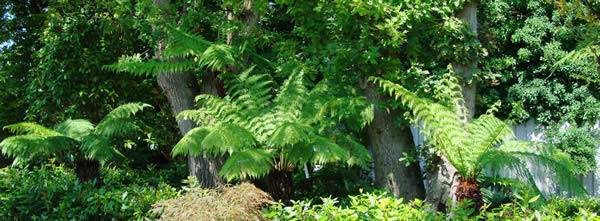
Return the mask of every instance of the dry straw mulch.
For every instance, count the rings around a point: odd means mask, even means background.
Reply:
[[[262,207],[272,202],[271,198],[268,194],[249,183],[244,183],[234,186],[225,186],[213,189],[194,189],[177,198],[159,202],[153,206],[153,210],[161,215],[159,220],[172,221],[204,220],[208,221],[225,220],[248,221],[265,220],[261,212]]]

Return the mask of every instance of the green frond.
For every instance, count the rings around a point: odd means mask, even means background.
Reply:
[[[525,182],[529,182],[532,186],[536,185],[534,181],[533,176],[529,171],[528,167],[528,163],[541,167],[547,171],[546,175],[554,178],[562,189],[578,195],[586,195],[585,190],[573,172],[574,166],[572,162],[568,156],[555,150],[533,148],[534,146],[531,142],[517,141],[506,142],[498,148],[491,149],[482,154],[479,160],[494,176],[501,171],[510,171],[510,174],[502,174],[505,176]]]
[[[271,153],[265,150],[261,149],[248,149],[233,153],[229,156],[219,173],[224,178],[229,181],[236,180],[253,179],[260,178],[266,175],[270,172],[273,164],[273,157]]]
[[[287,146],[282,149],[282,153],[289,162],[299,166],[306,163],[317,164],[325,164],[330,163],[347,161],[349,157],[349,153],[346,149],[342,148],[332,141],[330,139],[319,136],[315,136],[310,143],[304,143],[296,145]]]
[[[85,158],[92,160],[97,160],[103,165],[104,165],[111,161],[121,160],[127,158],[120,153],[107,137],[95,134],[89,134],[89,135],[82,137],[80,149]]]
[[[241,127],[234,124],[228,123],[222,123],[210,129],[210,133],[207,134],[202,141],[201,148],[208,153],[212,155],[219,155],[230,154],[254,147],[256,143],[255,139],[252,133],[245,129]]]
[[[207,94],[203,94],[196,97],[196,101],[201,108],[200,111],[209,116],[221,122],[238,123],[244,118],[240,116],[242,113],[239,107],[234,103],[232,103],[229,99],[223,98],[216,96]]]
[[[76,120],[69,119],[59,124],[55,127],[56,131],[65,135],[66,136],[76,140],[79,141],[85,136],[89,134],[94,130],[94,126],[90,121],[83,119],[74,119]]]
[[[195,157],[204,155],[204,151],[201,145],[204,139],[211,131],[206,128],[194,128],[186,133],[183,137],[174,147],[171,152],[172,156],[181,156],[179,155],[187,156],[188,154]]]
[[[274,132],[271,136],[268,142],[270,145],[279,147],[291,145],[296,145],[296,144],[308,142],[314,134],[313,129],[311,126],[299,123],[285,122],[283,124],[276,128]]]
[[[74,143],[72,139],[64,136],[48,136],[27,134],[29,135],[20,135],[9,137],[0,142],[0,147],[3,154],[18,159],[12,164],[22,163],[26,163],[33,159],[40,157],[48,157],[54,154],[63,153],[73,149]]]
[[[366,168],[370,167],[372,160],[370,153],[365,146],[354,140],[351,136],[347,135],[343,135],[335,139],[337,144],[348,152],[348,156],[346,161],[347,165],[352,166],[358,166],[366,169]]]
[[[165,52],[166,56],[180,56],[183,54],[187,54],[188,50],[192,52],[197,55],[199,55],[212,45],[212,43],[203,37],[199,35],[192,34],[188,32],[179,29],[172,26],[167,26],[167,30],[168,30],[171,37],[169,46]],[[186,49],[184,50],[175,50],[177,49]]]
[[[112,71],[119,72],[124,72],[132,74],[138,76],[153,77],[165,73],[180,73],[194,69],[198,66],[195,62],[187,60],[166,61],[152,60],[146,61],[120,61],[115,64],[104,66],[104,68]]]
[[[204,125],[208,124],[209,120],[209,116],[208,115],[205,111],[197,110],[182,110],[176,117],[177,119],[182,120],[189,120],[193,122],[198,125]]]
[[[420,97],[399,85],[383,79],[372,76],[369,80],[378,84],[382,89],[404,105],[410,109],[411,117],[413,121],[422,123],[421,131],[429,142],[445,156],[458,170],[464,176],[469,176],[472,169],[472,165],[466,164],[465,160],[467,155],[468,148],[466,142],[468,140],[467,133],[464,128],[464,121],[452,108],[436,103],[428,99]]]
[[[285,117],[289,118],[291,117],[295,118],[299,117],[301,113],[300,110],[304,104],[306,97],[308,93],[303,81],[304,81],[303,72],[300,70],[296,70],[286,79],[280,88],[275,98],[274,102],[276,106],[275,109],[282,115],[277,117]]]
[[[152,108],[152,106],[148,104],[137,102],[133,103],[128,103],[121,105],[114,109],[105,116],[105,120],[107,118],[128,118],[133,116],[139,112],[145,110],[143,109]]]
[[[134,132],[140,128],[134,123],[133,116],[139,112],[147,108],[151,108],[152,106],[147,104],[141,103],[128,103],[119,106],[108,113],[96,127],[95,133],[107,137],[111,137],[123,135],[128,134]]]
[[[348,152],[329,139],[324,137],[317,136],[309,146],[313,150],[313,155],[310,163],[317,164],[322,164],[331,163],[348,160]]]
[[[23,123],[18,123],[5,126],[4,129],[7,130],[12,133],[19,135],[30,135],[51,136],[57,136],[62,135],[58,132],[53,130],[36,123],[30,122],[21,122]]]
[[[223,71],[229,66],[235,64],[236,59],[235,59],[233,50],[230,45],[224,44],[212,44],[200,55],[198,57],[198,61],[200,65],[209,68],[209,69]]]
[[[469,148],[469,153],[464,159],[469,164],[476,165],[479,157],[482,154],[490,148],[496,147],[497,145],[515,138],[511,126],[499,119],[491,115],[483,115],[467,124],[466,131],[468,134],[468,139],[466,143]]]

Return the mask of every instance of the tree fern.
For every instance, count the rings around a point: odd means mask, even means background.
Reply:
[[[528,182],[534,185],[532,177],[527,168],[527,163],[532,162],[543,166],[552,171],[551,175],[563,186],[576,193],[584,192],[580,185],[571,172],[571,161],[558,151],[536,149],[532,143],[514,142],[514,134],[509,125],[489,114],[483,115],[471,122],[465,120],[466,113],[461,106],[462,97],[460,92],[453,92],[445,96],[436,96],[442,101],[436,102],[430,99],[420,97],[399,85],[377,77],[369,79],[379,84],[382,89],[398,100],[410,110],[410,116],[413,121],[422,123],[421,130],[426,139],[430,143],[456,167],[461,177],[466,180],[476,181],[477,177],[486,175],[485,169],[489,169],[493,175],[502,175],[499,171],[504,168],[513,171],[516,176],[512,177]],[[442,91],[456,90],[460,87],[457,80],[451,75],[447,74],[437,90]]]
[[[325,133],[320,133],[315,127],[315,116],[305,114],[304,107],[312,103],[311,96],[306,96],[309,92],[303,83],[304,79],[302,71],[295,71],[286,79],[278,90],[272,90],[273,83],[268,75],[260,74],[253,74],[253,67],[238,75],[224,76],[228,96],[222,98],[210,95],[200,95],[196,99],[200,107],[198,110],[186,111],[179,115],[180,118],[189,119],[199,122],[211,121],[213,124],[194,129],[184,136],[173,149],[172,155],[195,155],[206,154],[215,156],[225,154],[229,156],[220,172],[223,177],[228,180],[241,179],[252,179],[264,176],[271,170],[277,170],[288,171],[292,168],[306,164],[304,163],[321,164],[337,162],[345,162],[351,165],[365,166],[370,159],[367,151],[359,143],[339,142],[353,146],[342,147]]]
[[[110,112],[95,126],[87,120],[83,119],[70,119],[58,124],[52,129],[43,126],[35,123],[26,122],[9,125],[3,128],[17,135],[6,138],[0,143],[1,153],[16,158],[12,165],[21,166],[29,164],[36,160],[42,160],[50,158],[54,158],[59,161],[73,164],[82,159],[96,161],[103,165],[111,161],[124,158],[112,142],[113,138],[133,132],[137,127],[132,118],[138,112],[151,106],[143,103],[130,103],[119,106]]]

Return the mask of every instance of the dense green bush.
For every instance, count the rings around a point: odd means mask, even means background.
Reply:
[[[139,220],[153,215],[149,212],[151,205],[158,201],[174,197],[180,193],[169,183],[182,173],[180,167],[167,170],[129,171],[125,170],[105,169],[105,185],[98,189],[91,183],[79,183],[72,170],[59,166],[46,165],[33,170],[6,168],[0,169],[0,211],[0,217],[10,217],[15,220],[108,220],[112,219],[121,220]]]
[[[553,199],[544,203],[540,197],[531,195],[523,196],[515,195],[510,203],[506,203],[494,208],[487,205],[483,207],[481,212],[476,212],[468,200],[461,203],[446,214],[434,211],[429,205],[419,200],[408,202],[380,193],[366,193],[356,196],[350,196],[348,200],[340,200],[329,198],[322,198],[322,204],[314,204],[311,200],[301,201],[296,201],[291,205],[275,204],[265,210],[265,217],[274,220],[572,220],[595,220],[600,219],[597,214],[600,210],[600,199]]]

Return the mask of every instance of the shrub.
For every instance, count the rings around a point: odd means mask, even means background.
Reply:
[[[265,211],[265,216],[270,219],[275,220],[289,220],[293,221],[316,220],[443,220],[444,216],[440,213],[435,212],[429,205],[420,200],[416,200],[405,204],[402,199],[391,197],[381,193],[366,193],[359,195],[349,197],[348,205],[341,205],[337,199],[327,198],[322,198],[323,204],[313,204],[311,200],[301,201],[294,201],[292,205],[287,207],[282,204],[276,204],[272,206]]]
[[[261,207],[271,202],[271,197],[266,193],[251,184],[245,183],[235,186],[221,187],[213,189],[190,188],[187,193],[177,198],[159,202],[155,205],[153,211],[160,216],[160,220],[236,220],[240,221],[247,220],[264,220],[261,210]]]
[[[73,171],[62,166],[47,165],[34,170],[19,170],[12,168],[0,168],[0,217],[9,217],[16,220],[141,220],[147,217],[152,218],[152,213],[148,212],[152,204],[160,200],[178,196],[177,190],[161,180],[157,185],[150,185],[141,178],[132,178],[128,177],[117,179],[113,177],[127,176],[137,173],[120,170],[114,170],[109,172],[111,178],[107,180],[106,185],[99,188],[94,187],[93,183],[82,183],[78,181]],[[127,185],[122,184],[122,180],[133,180]]]
[[[275,204],[264,211],[265,217],[274,220],[290,220],[294,221],[315,220],[438,220],[568,220],[600,220],[597,214],[600,208],[600,199],[554,199],[543,203],[541,197],[533,195],[514,196],[512,201],[494,208],[484,205],[481,211],[476,211],[470,201],[462,201],[447,214],[434,211],[429,205],[419,200],[407,202],[382,193],[365,193],[355,196],[350,196],[348,200],[340,200],[329,198],[322,198],[323,203],[315,204],[311,200],[294,201],[292,205]]]

